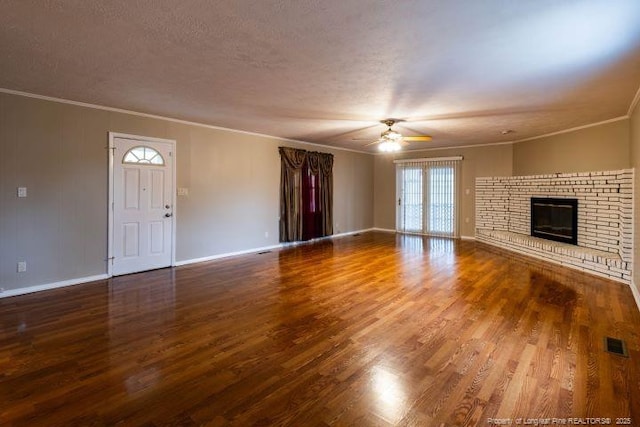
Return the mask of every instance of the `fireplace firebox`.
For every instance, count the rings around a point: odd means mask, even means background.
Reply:
[[[541,198],[531,197],[531,236],[577,245],[577,223],[578,203],[577,199],[547,198]]]

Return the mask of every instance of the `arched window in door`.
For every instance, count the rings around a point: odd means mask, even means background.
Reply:
[[[160,153],[154,149],[150,147],[144,146],[136,146],[127,151],[124,156],[122,162],[125,164],[140,164],[159,165],[161,166],[165,164],[164,159]]]

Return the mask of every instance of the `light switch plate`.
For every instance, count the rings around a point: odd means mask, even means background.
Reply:
[[[26,198],[27,196],[27,187],[18,187],[17,190],[17,197],[22,198]]]
[[[178,196],[188,196],[189,192],[188,188],[178,188]]]

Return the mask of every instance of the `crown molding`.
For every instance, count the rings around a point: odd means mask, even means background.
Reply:
[[[630,118],[632,115],[637,105],[640,100],[640,85],[630,105],[629,109],[627,113],[627,117]]]
[[[626,115],[611,119],[589,124],[571,128],[559,131],[532,137],[522,139],[513,141],[515,143],[527,141],[544,138],[561,134],[568,133],[584,129],[601,125],[615,122],[628,119],[630,117]]]
[[[371,155],[373,153],[351,149],[315,143],[265,134],[223,127],[197,122],[190,121],[163,116],[106,106],[76,101],[26,92],[3,88],[0,88],[0,93],[4,93],[14,95],[77,106],[88,108],[120,113],[183,124],[230,132],[238,133],[253,136],[268,138],[286,142],[294,143],[330,149]]]
[[[67,99],[48,96],[4,88],[0,88],[0,93],[3,93],[48,101],[95,109],[126,114],[154,119],[224,131],[248,135],[273,139],[285,142],[293,143],[333,150],[343,151],[376,156],[387,155],[390,153],[374,152],[370,152],[316,143],[253,132],[240,130],[174,118],[101,105],[75,101]],[[611,119],[532,137],[509,141],[439,147],[428,148],[404,151],[404,153],[445,150],[450,149],[473,148],[502,145],[509,145],[527,141],[539,139],[575,131],[627,119],[629,119],[640,100],[640,87],[639,87],[629,108],[627,115],[622,116]]]
[[[370,153],[377,156],[392,155],[400,153],[415,153],[428,151],[432,151],[453,150],[464,148],[473,148],[490,146],[509,145],[513,144],[516,141],[505,141],[501,142],[484,143],[476,144],[460,145],[437,147],[420,149],[395,152],[388,153],[382,152]]]

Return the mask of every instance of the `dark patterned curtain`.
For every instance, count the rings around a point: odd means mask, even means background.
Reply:
[[[280,214],[280,242],[290,242],[327,236],[333,234],[333,179],[332,175],[333,155],[325,153],[313,152],[285,147],[280,147],[281,165]]]
[[[306,158],[306,151],[285,147],[279,147],[279,151],[281,158],[281,178],[280,201],[280,242],[286,242],[297,241],[302,239],[302,167]]]
[[[333,176],[332,172],[333,164],[333,155],[323,153],[319,153],[319,192],[321,209],[323,213],[322,230],[323,236],[332,235],[333,233]]]

